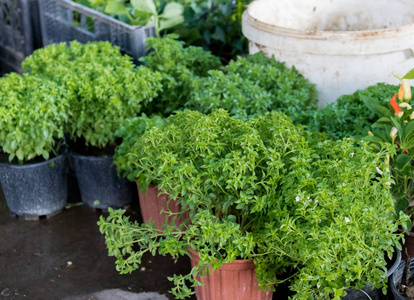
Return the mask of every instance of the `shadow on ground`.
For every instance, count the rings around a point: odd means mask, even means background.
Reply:
[[[24,221],[11,217],[0,188],[0,299],[45,299],[86,300],[115,299],[141,300],[152,299],[174,299],[168,292],[173,286],[166,277],[175,274],[190,272],[190,260],[186,257],[181,259],[176,263],[169,257],[146,255],[140,269],[128,275],[120,275],[115,269],[115,258],[108,257],[103,235],[99,233],[97,224],[100,214],[83,206],[73,207],[49,219],[44,219],[37,221]],[[137,209],[133,208],[132,213],[137,215]],[[149,293],[137,295],[144,292]]]

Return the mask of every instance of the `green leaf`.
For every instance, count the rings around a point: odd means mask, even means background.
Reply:
[[[365,140],[376,143],[382,143],[383,141],[379,138],[375,136],[365,136],[364,139]]]
[[[121,3],[117,1],[109,1],[105,8],[105,13],[109,14],[122,15],[127,15],[128,13],[127,8]]]
[[[157,15],[156,7],[153,0],[131,0],[131,3],[134,8],[138,11],[149,13],[153,15]]]
[[[181,4],[174,2],[169,2],[165,7],[162,14],[159,16],[162,18],[170,19],[171,18],[173,19],[177,17],[178,16],[182,16],[183,14],[184,8]]]
[[[412,69],[402,78],[405,79],[414,79],[414,69]]]
[[[411,164],[412,157],[407,155],[403,153],[403,154],[398,155],[396,160],[398,169],[401,170],[402,170],[408,166],[412,165]]]
[[[363,95],[361,95],[361,98],[365,104],[369,109],[380,117],[386,116],[387,117],[391,117],[391,112],[385,107],[381,105],[380,105],[378,101],[372,98],[368,98],[367,96]]]
[[[165,29],[171,28],[180,24],[184,22],[184,17],[182,16],[176,16],[168,19],[161,19],[160,22],[159,30],[161,31]]]
[[[404,137],[405,139],[409,139],[410,137],[410,136],[414,130],[414,120],[410,120],[408,124],[405,128]]]

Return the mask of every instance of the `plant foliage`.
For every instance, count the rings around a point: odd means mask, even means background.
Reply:
[[[210,113],[217,108],[223,108],[229,111],[232,116],[243,119],[259,115],[272,110],[282,111],[292,119],[294,123],[304,122],[307,112],[316,110],[317,96],[315,86],[302,76],[294,67],[289,69],[282,63],[277,61],[273,58],[266,58],[262,52],[244,58],[240,57],[235,61],[231,62],[220,70],[211,70],[207,78],[194,78],[190,98],[187,104],[187,108],[198,110],[204,113]]]
[[[51,45],[37,51],[23,62],[23,68],[33,74],[53,80],[64,86],[67,92],[67,97],[70,105],[67,129],[73,140],[80,138],[84,139],[86,144],[99,148],[104,148],[115,143],[115,132],[126,119],[135,117],[141,112],[142,108],[150,102],[157,96],[162,87],[161,82],[163,77],[159,72],[154,72],[143,66],[136,68],[129,57],[121,55],[118,48],[111,45],[107,42],[98,42],[83,44],[73,41],[68,48],[63,44]]]
[[[65,91],[56,84],[50,81],[40,79],[30,75],[21,76],[15,73],[12,73],[0,79],[0,144],[2,151],[9,154],[9,161],[11,162],[16,158],[19,163],[27,162],[39,157],[48,160],[51,153],[57,155],[60,146],[59,139],[63,138],[64,133],[63,129],[67,119],[68,104]]]
[[[377,101],[383,105],[387,103],[398,87],[394,85],[379,83],[379,84],[371,86],[363,90],[359,90],[352,94],[340,96],[335,102],[327,105],[324,108],[310,112],[308,120],[303,123],[308,126],[308,129],[327,133],[327,137],[333,140],[351,137],[359,139],[365,136],[370,129],[371,125],[376,121],[377,117],[375,113],[368,109],[364,103],[363,99],[371,99],[368,101]]]
[[[149,54],[140,60],[151,70],[160,72],[165,75],[163,79],[163,91],[156,100],[145,108],[146,114],[159,113],[167,116],[176,110],[182,108],[188,99],[191,89],[191,83],[194,77],[204,77],[208,75],[208,70],[219,68],[221,65],[219,58],[214,56],[209,52],[199,47],[184,47],[183,42],[177,41],[177,36],[169,35],[161,39],[153,38],[148,38],[146,43],[148,50],[150,50]]]
[[[188,275],[175,275],[169,279],[175,283],[172,293],[181,299],[192,294],[191,286],[197,285],[196,274],[203,275],[209,263],[215,270],[225,263],[240,258],[246,259],[253,258],[256,266],[257,277],[262,288],[277,285],[281,280],[280,274],[288,271],[292,272],[290,288],[297,293],[293,299],[326,299],[332,296],[336,300],[345,295],[344,288],[358,288],[373,282],[377,288],[384,282],[386,273],[384,253],[392,254],[394,245],[399,246],[399,237],[394,232],[405,219],[403,213],[397,222],[394,213],[394,202],[389,189],[390,173],[378,173],[377,168],[384,169],[383,150],[376,153],[363,141],[358,149],[354,147],[355,140],[328,141],[315,134],[306,134],[302,128],[294,126],[289,118],[277,111],[251,119],[246,122],[233,118],[225,110],[216,110],[208,116],[195,111],[184,111],[169,117],[164,125],[148,128],[130,151],[130,163],[134,164],[141,185],[156,182],[162,191],[167,192],[183,206],[183,211],[177,217],[188,210],[191,222],[184,222],[178,227],[164,223],[162,231],[156,230],[153,223],[131,223],[122,210],[111,211],[108,218],[101,217],[99,223],[101,232],[105,234],[109,255],[116,257],[117,271],[128,273],[138,268],[144,253],[178,256],[188,254],[187,246],[200,254],[200,262]]]

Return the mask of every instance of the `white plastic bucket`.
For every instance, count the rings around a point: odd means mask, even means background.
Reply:
[[[410,0],[292,0],[256,0],[249,5],[243,16],[243,33],[249,40],[251,54],[262,51],[269,56],[274,56],[277,60],[285,62],[288,67],[295,66],[304,76],[317,85],[319,96],[319,106],[335,101],[338,96],[351,93],[379,82],[398,84],[398,80],[392,76],[392,72],[404,74],[414,67],[414,1]]]

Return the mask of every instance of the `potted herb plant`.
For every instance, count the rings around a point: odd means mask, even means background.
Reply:
[[[373,99],[364,99],[367,107],[377,115],[377,121],[372,125],[372,129],[366,139],[378,145],[385,143],[390,145],[391,149],[385,159],[388,165],[386,170],[393,175],[392,187],[393,194],[396,199],[396,213],[403,212],[409,216],[411,220],[407,225],[408,229],[405,239],[403,255],[414,256],[414,234],[412,230],[414,219],[414,204],[413,200],[414,188],[414,168],[412,163],[414,155],[414,111],[411,105],[411,89],[408,80],[414,78],[414,70],[403,76],[395,75],[402,83],[398,92],[391,97],[388,107],[382,105]]]
[[[28,75],[21,76],[13,73],[0,78],[0,181],[10,212],[24,219],[36,219],[40,216],[45,215],[49,217],[63,210],[66,203],[66,180],[67,170],[66,153],[64,149],[64,127],[67,121],[68,104],[65,91],[55,83]]]
[[[160,116],[156,115],[148,117],[144,113],[140,116],[126,121],[120,129],[115,134],[122,139],[121,144],[115,149],[114,162],[116,164],[119,175],[123,174],[128,180],[136,182],[138,190],[141,214],[144,222],[154,222],[156,228],[161,229],[166,217],[168,222],[175,222],[177,226],[183,221],[188,218],[188,214],[183,215],[182,217],[174,220],[168,215],[162,212],[169,210],[178,213],[181,211],[181,205],[176,205],[176,201],[169,198],[167,193],[162,193],[158,187],[156,178],[152,178],[140,172],[138,167],[135,162],[136,158],[134,152],[139,151],[147,143],[157,144],[157,141],[149,141],[143,139],[143,135],[147,129],[164,126],[166,119]],[[159,155],[159,149],[152,155]]]
[[[118,48],[111,45],[107,42],[102,42],[83,44],[73,41],[68,48],[63,44],[49,46],[37,51],[23,63],[23,67],[32,74],[36,74],[56,81],[66,88],[69,105],[69,118],[66,128],[70,138],[69,142],[71,163],[76,172],[83,202],[89,207],[103,209],[110,207],[122,207],[133,199],[134,191],[134,186],[124,179],[118,176],[112,158],[117,142],[115,133],[125,120],[137,116],[141,111],[142,107],[156,96],[161,89],[161,74],[150,70],[143,66],[136,68],[129,57],[121,55]],[[56,61],[52,67],[49,63],[51,60]]]
[[[395,228],[404,222],[404,214],[399,218],[394,215],[393,200],[389,189],[390,175],[386,173],[380,174],[376,169],[384,169],[383,152],[375,153],[365,142],[356,148],[352,139],[333,142],[314,134],[308,134],[300,127],[295,127],[289,118],[277,111],[245,121],[232,118],[223,110],[218,110],[208,115],[193,111],[184,111],[169,117],[164,126],[156,126],[144,131],[142,147],[130,153],[139,171],[135,176],[158,182],[159,188],[182,206],[181,212],[166,211],[167,215],[179,217],[188,212],[191,223],[183,222],[179,224],[164,222],[161,230],[150,223],[131,223],[123,210],[111,210],[108,218],[101,217],[98,223],[101,231],[105,236],[109,254],[116,257],[117,269],[122,273],[128,273],[138,268],[144,252],[169,254],[176,258],[188,254],[193,260],[191,272],[185,275],[175,275],[170,279],[176,284],[171,293],[181,299],[194,293],[191,287],[195,287],[197,294],[209,294],[216,274],[228,266],[245,259],[250,268],[247,283],[236,283],[250,288],[244,290],[226,283],[220,286],[223,294],[212,296],[216,299],[237,298],[224,294],[230,290],[248,294],[249,299],[271,299],[269,290],[287,279],[296,299],[325,299],[331,297],[337,300],[346,295],[346,288],[360,288],[371,282],[376,288],[386,282],[385,254],[390,257],[401,235],[394,235]],[[202,286],[199,281],[210,283]],[[371,226],[378,222],[383,226]]]

